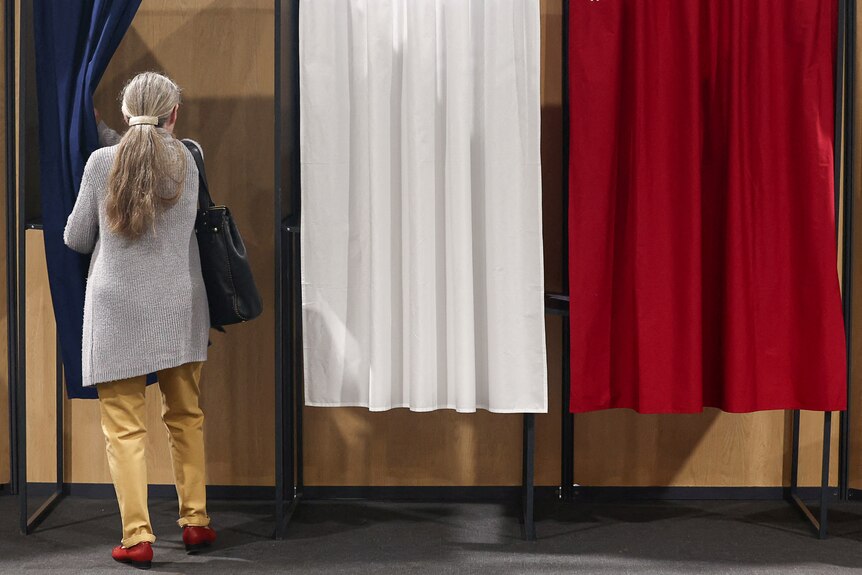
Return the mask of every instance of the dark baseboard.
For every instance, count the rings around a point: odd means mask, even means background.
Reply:
[[[784,487],[629,487],[603,487],[575,486],[573,492],[574,501],[654,501],[677,500],[740,500],[744,501],[769,500],[781,500],[789,497],[789,489]],[[801,499],[818,499],[820,495],[820,487],[801,487],[797,490]],[[833,487],[831,491],[832,498],[837,499],[838,489]]]
[[[302,490],[303,500],[351,500],[396,501],[492,502],[517,500],[522,494],[522,488],[517,486],[305,486]],[[554,486],[536,486],[535,495],[537,499],[557,499],[559,489]]]
[[[493,487],[489,486],[467,487],[376,487],[344,486],[305,486],[302,492],[304,500],[323,500],[340,499],[344,500],[435,501],[469,502],[518,500],[523,490],[517,486]],[[781,500],[789,497],[789,489],[781,487],[602,487],[574,486],[573,501],[657,501],[680,500]],[[559,498],[559,488],[551,486],[536,486],[535,491],[536,500],[552,500]],[[818,499],[821,492],[818,487],[801,487],[798,492],[802,499]],[[838,488],[830,488],[833,499],[837,498]],[[862,490],[858,496],[862,499]]]
[[[366,486],[307,486],[302,489],[303,500],[346,500],[478,502],[510,501],[521,497],[522,489],[516,486],[472,486],[414,487],[394,486],[388,487]],[[274,486],[229,486],[207,485],[207,498],[214,500],[273,500],[275,496]],[[66,483],[63,494],[87,498],[115,498],[113,484],[91,483]],[[172,498],[176,496],[175,486],[166,484],[149,485],[148,496],[154,498]],[[542,499],[557,499],[558,487],[535,487],[535,497]],[[53,489],[54,483],[30,483],[29,487],[35,492]]]
[[[207,498],[214,500],[274,500],[274,487],[268,486],[241,486],[207,485]],[[64,495],[96,499],[111,499],[116,496],[113,485],[101,483],[65,483],[63,491]],[[176,498],[176,486],[168,484],[150,484],[147,495],[152,498]],[[35,492],[54,487],[54,483],[31,483],[27,485]]]
[[[522,488],[517,486],[305,486],[302,491],[303,500],[346,500],[440,502],[495,502],[516,501],[522,495]],[[780,500],[788,498],[788,488],[777,487],[610,487],[574,486],[573,491],[573,502],[596,502],[726,500],[757,501]],[[208,498],[214,500],[274,500],[274,486],[207,485]],[[115,498],[114,485],[98,483],[66,483],[63,494],[80,497],[99,499]],[[175,498],[175,486],[166,484],[149,485],[149,496],[153,498]],[[558,499],[560,488],[553,486],[536,486],[535,491],[536,500],[545,501]],[[815,500],[819,498],[819,487],[801,487],[798,492],[802,499]],[[34,494],[53,490],[54,483],[29,483]],[[850,489],[849,500],[862,501],[862,490]],[[0,496],[11,494],[10,484],[0,484]],[[838,488],[832,488],[832,499],[837,500]]]

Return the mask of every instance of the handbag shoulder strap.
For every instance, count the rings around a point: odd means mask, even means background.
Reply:
[[[192,155],[198,170],[199,176],[199,194],[198,205],[202,208],[208,208],[214,205],[209,192],[205,169],[204,162],[201,152],[197,144],[190,140],[184,139],[181,142],[185,145]]]

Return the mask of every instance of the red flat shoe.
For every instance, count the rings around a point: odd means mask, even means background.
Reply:
[[[121,546],[115,547],[112,552],[112,558],[116,561],[133,566],[140,569],[149,569],[152,563],[153,551],[150,542],[142,542],[128,548]]]
[[[217,536],[215,531],[209,527],[193,526],[185,526],[183,529],[183,539],[187,552],[195,552],[207,548],[215,541]]]

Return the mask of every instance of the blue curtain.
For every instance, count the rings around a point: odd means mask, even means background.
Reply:
[[[48,273],[66,377],[67,394],[71,398],[96,398],[95,387],[83,388],[81,370],[84,295],[89,258],[75,253],[64,245],[62,237],[66,221],[74,205],[87,158],[99,146],[92,96],[111,58],[131,23],[142,0],[42,0],[34,4],[36,64],[39,106],[40,175],[44,234]]]

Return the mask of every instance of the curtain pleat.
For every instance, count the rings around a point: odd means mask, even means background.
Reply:
[[[548,406],[544,326],[539,133],[539,5],[533,0],[374,0],[305,0],[301,6],[302,271],[306,403],[315,406],[362,406],[379,411],[401,406],[420,411],[448,408],[460,411],[545,412]]]
[[[82,344],[84,297],[89,257],[75,253],[63,244],[63,231],[76,199],[86,161],[90,154],[99,147],[92,96],[111,58],[130,25],[141,0],[90,0],[71,2],[64,0],[40,0],[33,5],[39,115],[40,185],[47,268],[63,362],[67,393],[70,398],[96,398],[96,387],[82,388]]]
[[[647,413],[696,412],[708,406],[736,412],[776,409],[842,410],[846,404],[844,335],[837,273],[833,192],[833,102],[836,2],[816,0],[747,0],[707,1],[655,0],[624,2],[571,2],[569,55],[571,127],[570,185],[571,409],[576,412],[621,407]]]

